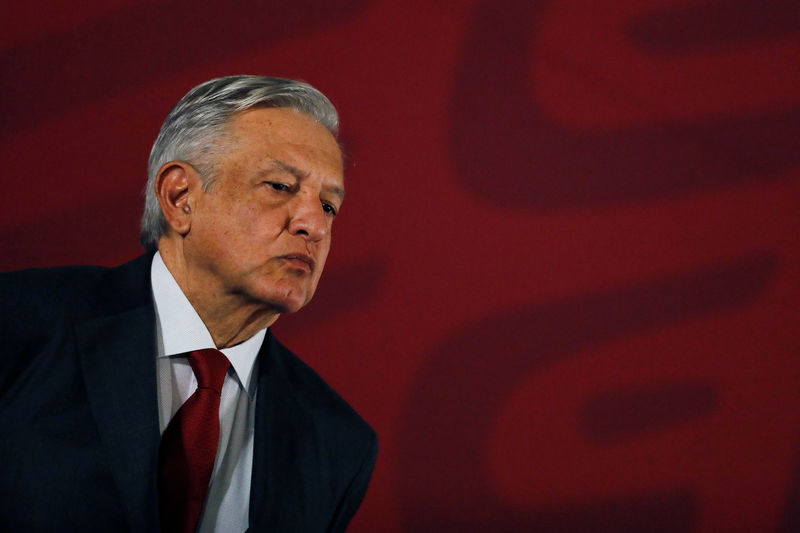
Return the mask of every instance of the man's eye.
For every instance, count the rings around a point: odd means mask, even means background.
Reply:
[[[337,212],[336,208],[330,204],[326,203],[322,203],[323,209],[323,211],[328,214],[334,215],[334,217],[337,213]]]
[[[290,186],[286,184],[278,182],[265,182],[276,191],[288,191],[290,190]]]

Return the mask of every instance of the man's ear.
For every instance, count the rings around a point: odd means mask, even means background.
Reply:
[[[163,213],[169,226],[176,232],[182,236],[187,234],[191,226],[193,197],[201,190],[202,186],[201,178],[191,165],[181,161],[174,161],[164,164],[160,169],[155,182],[155,191]]]

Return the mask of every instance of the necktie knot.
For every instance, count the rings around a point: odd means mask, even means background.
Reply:
[[[228,370],[231,365],[227,358],[221,351],[214,349],[202,349],[193,351],[188,355],[188,360],[192,368],[197,380],[199,388],[209,388],[220,394]]]

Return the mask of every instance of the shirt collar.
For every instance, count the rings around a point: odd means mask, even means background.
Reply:
[[[160,254],[156,252],[153,259],[151,269],[151,281],[157,317],[159,321],[164,351],[159,357],[167,357],[205,348],[216,348],[210,333],[201,319],[166,266]],[[249,339],[235,346],[219,350],[229,359],[241,385],[247,392],[249,397],[253,400],[255,392],[255,380],[251,379],[256,359],[266,334],[266,328],[259,331]]]

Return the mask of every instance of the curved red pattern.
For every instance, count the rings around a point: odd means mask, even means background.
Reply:
[[[676,485],[641,474],[640,489],[629,493],[617,474],[598,481],[584,478],[568,450],[576,448],[597,456],[599,451],[575,442],[613,439],[611,444],[633,440],[634,447],[653,446],[636,440],[640,432],[666,434],[694,416],[713,421],[707,398],[719,396],[717,382],[696,386],[693,367],[680,368],[681,384],[665,390],[653,384],[633,397],[621,390],[614,393],[614,412],[588,397],[584,416],[563,412],[565,405],[528,407],[528,411],[506,421],[516,444],[502,447],[506,453],[517,452],[513,461],[491,458],[488,462],[505,464],[510,470],[500,476],[516,482],[520,471],[531,474],[519,480],[526,492],[541,490],[543,471],[554,470],[574,500],[521,507],[499,499],[487,464],[493,430],[504,406],[525,382],[552,371],[552,367],[571,363],[570,359],[592,357],[598,346],[734,308],[751,305],[760,296],[775,272],[775,260],[767,255],[758,255],[658,280],[489,316],[467,325],[435,349],[417,375],[407,405],[401,435],[405,522],[409,531],[422,529],[432,519],[439,530],[455,531],[471,522],[477,530],[520,531],[690,531],[703,496],[679,481]],[[572,418],[584,426],[581,432],[568,435],[572,442],[558,439],[559,432],[540,422],[541,412],[555,410],[569,423]],[[642,407],[628,402],[654,399],[666,403],[642,418]],[[646,374],[645,366],[652,365],[652,354],[642,353],[626,363],[641,366],[639,374]],[[599,510],[606,504],[616,511],[597,523]],[[540,446],[519,448],[529,434]],[[587,486],[596,488],[591,500],[580,496]],[[627,432],[609,426],[615,420],[627,426]],[[611,360],[606,370],[611,374],[621,372]],[[580,387],[567,377],[561,387]],[[580,361],[573,364],[572,374],[581,372]],[[591,385],[604,386],[602,377]],[[547,457],[548,466],[536,462]]]
[[[254,15],[252,5],[235,3],[224,10],[183,0],[125,6],[101,18],[53,33],[40,40],[7,48],[0,53],[0,64],[5,96],[0,104],[0,113],[4,118],[0,135],[9,135],[85,103],[108,97],[127,88],[163,79],[178,72],[221,59],[231,58],[256,46],[269,46],[346,20],[363,9],[367,2],[348,2],[346,8],[305,0],[276,4],[266,12]]]
[[[648,106],[658,106],[661,96],[657,89],[659,63],[668,63],[660,57],[638,61],[655,70],[646,99],[637,102],[635,93],[629,105],[640,108],[645,122],[621,127],[615,124],[582,132],[551,118],[553,102],[531,99],[538,86],[549,84],[536,76],[566,77],[573,86],[561,89],[580,94],[600,93],[612,102],[625,98],[626,80],[578,63],[596,55],[599,64],[606,54],[591,48],[575,49],[579,44],[601,46],[605,43],[591,41],[592,33],[577,41],[548,29],[548,8],[558,10],[559,2],[482,2],[476,9],[457,69],[452,107],[454,160],[466,190],[479,192],[483,199],[505,206],[543,209],[613,205],[654,200],[732,184],[739,181],[771,179],[800,164],[800,106],[757,113],[730,110],[723,115],[693,117],[681,120],[650,119]],[[612,50],[626,53],[639,43],[608,42]],[[731,80],[717,79],[714,86],[702,88],[711,96]],[[565,97],[554,88],[545,89],[546,96],[557,101]],[[621,32],[624,20],[598,20],[596,25],[617,23]],[[617,63],[618,72],[636,77],[636,73]],[[716,57],[706,58],[707,67],[713,67]],[[488,175],[495,186],[483,188]],[[707,21],[703,18],[696,18],[697,25]],[[536,63],[536,71],[531,73],[530,64]],[[563,69],[571,73],[566,76],[558,72]],[[606,11],[606,6],[594,9]]]
[[[360,1],[344,4],[311,0],[271,5],[205,6],[180,0],[85,2],[79,6],[35,0],[2,8],[7,30],[0,38],[3,187],[0,203],[0,270],[74,263],[116,264],[138,255],[138,222],[148,149],[169,107],[191,86],[213,76],[258,73],[307,79],[327,93],[340,109],[348,161],[347,200],[336,222],[334,244],[318,294],[307,310],[280,319],[276,334],[316,369],[378,429],[382,448],[372,485],[350,531],[689,531],[796,531],[800,526],[800,246],[800,70],[800,11],[793,0],[620,0],[594,3],[577,0]]]

